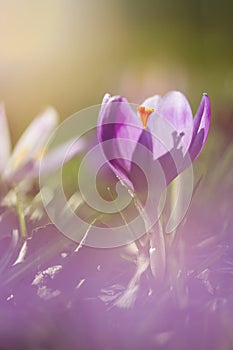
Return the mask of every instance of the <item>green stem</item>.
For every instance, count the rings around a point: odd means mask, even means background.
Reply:
[[[175,206],[177,205],[176,204],[177,198],[179,193],[179,189],[180,183],[179,185],[180,179],[179,175],[176,179],[174,179],[170,186],[170,216],[174,217],[173,218],[173,221],[177,222],[177,217],[179,209],[180,208]],[[169,237],[170,244],[171,246],[175,238],[177,229],[175,228],[170,234],[169,232]],[[175,208],[176,207],[176,208],[176,212],[173,212],[173,208]]]
[[[150,266],[153,276],[156,281],[162,281],[165,275],[166,267],[166,248],[165,239],[161,223],[159,218],[156,223],[151,228],[150,220],[147,215],[138,199],[136,199],[135,202],[136,207],[142,216],[144,220],[149,241],[149,246]]]
[[[134,242],[139,252],[141,252],[143,249],[143,247],[140,241],[140,239],[136,238],[134,233],[130,228],[124,215],[122,211],[118,208],[116,204],[115,205],[115,206],[123,221],[127,228],[127,229],[132,237],[135,238]],[[110,188],[111,187],[107,187],[107,190],[110,194],[112,201],[114,201],[114,197],[112,192]]]
[[[16,197],[16,207],[19,220],[19,225],[21,234],[23,238],[26,238],[27,236],[27,231],[26,226],[25,217],[23,209],[23,205],[21,200],[19,191],[16,185],[14,188],[14,189]]]

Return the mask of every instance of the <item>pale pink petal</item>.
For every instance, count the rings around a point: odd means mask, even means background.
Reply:
[[[16,145],[12,155],[5,170],[4,175],[5,178],[9,177],[11,173],[23,166],[28,162],[34,159],[38,158],[39,153],[43,150],[43,148],[47,142],[52,132],[55,128],[58,122],[58,116],[56,111],[51,107],[45,110],[45,111],[32,121],[21,137]]]
[[[49,153],[42,156],[42,159],[30,160],[18,169],[10,174],[7,179],[9,183],[17,183],[23,180],[31,180],[39,177],[39,176],[44,176],[60,168],[67,162],[84,151],[85,147],[87,146],[85,140],[82,139],[78,140],[71,140],[57,147],[49,152]]]
[[[193,131],[193,115],[188,101],[182,93],[177,91],[171,91],[161,98],[155,97],[155,112],[150,117],[148,121],[148,128],[155,137],[153,152],[155,158],[161,157],[164,154],[173,148],[180,148],[184,156],[187,152],[192,139]]]
[[[154,95],[154,96],[147,98],[141,105],[146,107],[147,108],[153,108],[156,113],[158,111],[158,107],[161,99],[161,96],[159,95]]]

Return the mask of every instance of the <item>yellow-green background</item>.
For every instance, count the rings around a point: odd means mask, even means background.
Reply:
[[[217,142],[221,147],[221,153],[230,142],[232,137],[233,105],[233,47],[232,43],[233,31],[233,2],[229,0],[169,0],[98,0],[46,0],[38,1],[32,0],[10,1],[2,0],[0,4],[0,98],[5,104],[14,143],[33,117],[47,105],[53,105],[59,112],[62,119],[83,108],[100,102],[105,92],[126,95],[131,102],[140,103],[146,96],[158,93],[162,94],[171,89],[181,89],[188,97],[194,112],[197,108],[203,92],[207,92],[211,98],[213,113],[212,126],[210,140],[206,151],[212,159],[218,152]]]

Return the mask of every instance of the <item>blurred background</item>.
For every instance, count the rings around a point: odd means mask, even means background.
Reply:
[[[233,130],[233,0],[39,0],[0,0],[0,101],[4,102],[14,145],[32,119],[48,105],[55,106],[63,120],[81,109],[101,103],[104,93],[125,95],[131,103],[141,103],[146,97],[156,94],[163,94],[172,89],[181,90],[188,98],[195,115],[203,93],[207,92],[210,97],[212,109],[211,129],[206,146],[194,166],[195,182],[205,175],[192,203],[192,210],[194,214],[183,229],[185,240],[186,255],[181,264],[191,260],[192,240],[197,246],[206,236],[230,234],[228,255],[224,253],[229,263],[220,277],[214,263],[217,258],[212,253],[220,254],[215,242],[203,252],[195,251],[198,262],[192,266],[201,266],[200,271],[212,264],[217,274],[212,293],[211,275],[203,275],[203,290],[203,299],[197,303],[198,284],[190,284],[190,301],[194,295],[193,309],[194,317],[190,324],[195,335],[210,329],[211,346],[222,329],[218,325],[222,322],[225,332],[221,338],[227,350],[227,339],[232,340],[232,327],[231,316],[224,318],[233,309],[226,303],[227,297],[232,302],[232,270],[233,242],[232,238],[233,158],[232,136]],[[78,264],[84,262],[84,271],[89,279],[89,266],[96,264],[95,255],[81,255],[81,260],[70,260],[64,269],[65,277],[59,277],[53,282],[53,276],[46,278],[44,284],[38,284],[38,291],[45,292],[43,288],[55,286],[54,294],[62,284],[61,290],[68,291],[64,305],[73,305],[79,307],[79,295],[92,301],[81,310],[89,312],[92,318],[87,317],[81,325],[80,331],[89,331],[76,334],[86,341],[93,326],[93,318],[90,310],[97,310],[97,321],[101,320],[99,304],[93,309],[92,298],[86,297],[86,290],[93,289],[95,294],[102,280],[93,273],[82,294],[73,293],[74,280],[70,268],[75,268],[75,276],[79,276]],[[17,296],[8,305],[24,306],[19,318],[14,316],[16,328],[21,323],[31,342],[31,329],[39,336],[38,348],[43,346],[41,340],[47,333],[35,324],[38,316],[45,323],[56,341],[65,333],[56,331],[64,324],[57,322],[54,329],[49,317],[44,317],[40,303],[36,314],[33,308],[37,300],[33,283],[28,291],[33,294],[28,298],[24,286],[29,277],[23,279],[16,279],[15,289],[10,289],[8,300]],[[30,241],[22,271],[27,271],[28,263],[35,277],[33,260],[38,241],[44,253],[50,248],[54,253],[56,234],[50,241],[37,239]],[[140,336],[147,326],[150,331],[155,329],[150,324],[155,319],[152,311],[170,310],[174,314],[173,302],[165,305],[168,292],[160,305],[145,316],[145,324],[136,325]],[[186,301],[188,293],[185,286],[186,274],[178,270],[180,261],[174,265],[174,286],[180,287]],[[177,314],[178,323],[174,327],[186,342],[183,325],[188,325],[184,306]],[[58,311],[59,319],[67,323],[68,335],[75,329],[69,324],[83,313],[73,312],[63,319],[64,311]],[[172,334],[170,319],[167,328],[162,317],[163,330],[161,342]],[[106,286],[117,275],[108,259],[115,259],[116,254],[106,258],[111,271]],[[28,311],[33,309],[34,321],[29,323],[24,321]],[[45,261],[39,265],[39,269],[52,266],[46,256]],[[202,300],[212,300],[208,307],[202,307]],[[4,319],[4,331],[11,319],[8,315]],[[54,261],[63,264],[59,253]],[[93,338],[96,342],[105,338],[101,335]],[[27,299],[31,300],[26,309],[23,302]],[[205,283],[211,297],[206,297]],[[53,302],[51,316],[56,316]],[[147,313],[148,307],[143,305],[143,312]],[[104,336],[108,333],[104,323]],[[2,270],[9,261],[8,256]],[[76,172],[73,182],[76,186]],[[10,335],[15,334],[10,327]],[[89,214],[85,207],[85,216]],[[211,262],[206,263],[206,256]],[[133,329],[130,321],[129,330]]]
[[[126,95],[130,102],[139,103],[147,96],[157,93],[162,94],[172,89],[179,89],[186,94],[195,113],[203,92],[207,92],[211,98],[213,114],[211,134],[205,155],[201,159],[206,164],[206,157],[212,161],[221,155],[231,142],[233,125],[233,47],[232,43],[233,25],[232,17],[233,9],[233,2],[229,0],[177,0],[173,1],[163,0],[101,0],[97,1],[85,0],[46,0],[38,1],[32,0],[10,1],[0,0],[0,100],[4,101],[14,143],[31,120],[47,105],[52,105],[59,111],[60,117],[64,119],[81,109],[101,102],[104,93]]]

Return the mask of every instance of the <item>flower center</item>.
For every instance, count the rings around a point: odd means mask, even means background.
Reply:
[[[147,108],[143,106],[139,106],[138,109],[137,109],[141,119],[144,129],[146,129],[147,123],[149,117],[154,111],[154,109],[152,108]]]

